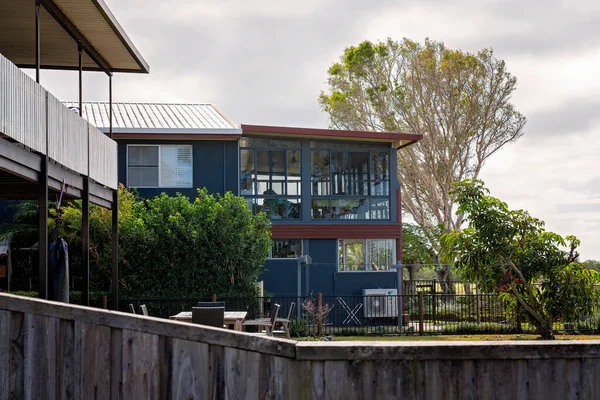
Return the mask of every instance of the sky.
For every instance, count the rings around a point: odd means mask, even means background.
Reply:
[[[240,0],[179,0],[175,2],[154,0],[104,0],[150,66],[150,75],[118,74],[113,78],[114,101],[149,102],[208,102],[214,104],[237,123],[313,127],[328,127],[328,117],[320,109],[316,98],[326,88],[327,69],[348,47],[367,39],[371,41],[408,38],[421,42],[426,38],[444,42],[448,47],[471,52],[491,47],[496,57],[506,61],[508,69],[519,81],[511,102],[528,118],[524,136],[495,154],[484,167],[481,177],[494,195],[508,203],[511,208],[522,208],[546,222],[546,228],[563,235],[574,234],[582,241],[581,259],[600,259],[600,139],[600,82],[597,73],[600,56],[600,1],[509,0],[419,0],[314,0],[292,1]],[[42,71],[42,84],[61,100],[77,99],[77,74],[73,72]],[[108,80],[102,73],[84,73],[84,101],[108,100]]]

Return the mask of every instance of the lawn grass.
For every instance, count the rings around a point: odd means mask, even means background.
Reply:
[[[503,335],[493,334],[472,334],[468,335],[450,335],[408,336],[404,335],[396,336],[334,336],[333,341],[495,341],[518,340],[541,340],[539,335],[533,334],[507,334]],[[600,340],[600,335],[560,335],[555,335],[557,340]]]

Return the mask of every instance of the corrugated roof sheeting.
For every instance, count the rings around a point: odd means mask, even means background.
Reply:
[[[161,133],[226,133],[241,134],[240,128],[211,104],[177,104],[155,103],[113,103],[113,132],[118,133],[122,132],[135,133],[154,132],[161,131]],[[109,127],[109,102],[83,102],[83,117],[101,130],[108,131]],[[78,102],[66,102],[67,107],[78,108]]]

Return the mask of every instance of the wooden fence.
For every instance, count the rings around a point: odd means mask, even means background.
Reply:
[[[160,319],[0,294],[0,399],[48,399],[61,398],[94,399],[361,399],[465,399],[520,398],[541,399],[600,398],[600,341],[526,342],[296,342]]]

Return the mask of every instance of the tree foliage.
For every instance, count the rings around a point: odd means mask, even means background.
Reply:
[[[262,214],[253,216],[246,206],[245,200],[230,193],[220,196],[209,195],[205,190],[199,190],[197,198],[192,202],[183,195],[171,197],[164,194],[150,200],[140,200],[122,186],[119,190],[119,240],[120,290],[124,296],[138,297],[177,296],[202,296],[214,293],[225,294],[255,295],[258,276],[268,254],[270,243],[270,221]],[[112,263],[112,222],[111,211],[91,204],[90,209],[90,289],[95,290],[109,290],[111,285]],[[58,223],[58,234],[69,242],[70,267],[77,287],[81,274],[82,234],[81,201],[72,201],[63,204],[57,217],[53,210],[50,220],[50,233],[53,237]],[[3,226],[1,236],[12,237],[13,245],[37,247],[37,204],[33,202],[21,202],[17,207],[14,223]]]
[[[507,70],[504,61],[495,58],[491,49],[484,49],[474,54],[446,48],[443,43],[427,40],[422,44],[406,39],[399,42],[389,39],[385,42],[373,43],[366,41],[346,49],[338,62],[330,67],[328,73],[328,93],[321,93],[320,104],[330,117],[332,127],[372,131],[407,132],[423,134],[423,140],[400,151],[399,177],[402,190],[403,210],[409,213],[427,235],[435,253],[439,251],[439,233],[460,228],[462,215],[453,213],[454,195],[449,193],[454,182],[469,178],[477,178],[486,160],[503,146],[521,137],[526,120],[509,101],[518,81]]]
[[[553,323],[557,321],[569,322],[577,319],[582,315],[590,315],[599,297],[595,285],[598,281],[598,274],[579,263],[577,249],[579,242],[574,236],[564,237],[544,229],[544,222],[531,216],[525,210],[510,210],[507,204],[491,196],[480,180],[465,180],[456,184],[453,193],[456,197],[459,213],[465,213],[469,226],[461,230],[455,230],[443,236],[444,256],[455,263],[455,267],[468,279],[476,282],[485,290],[494,290],[500,292],[504,298],[511,300],[521,308],[543,338],[553,338]]]

